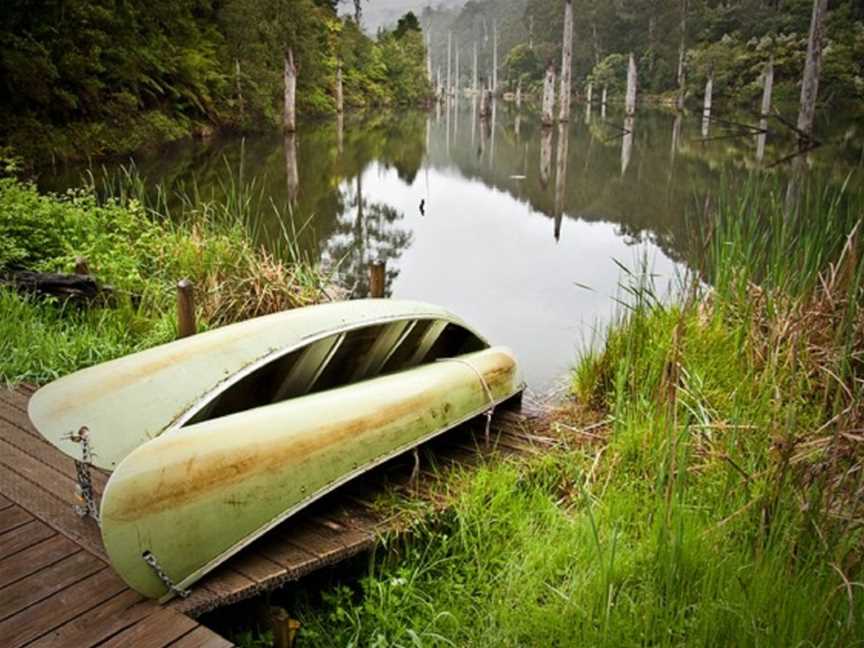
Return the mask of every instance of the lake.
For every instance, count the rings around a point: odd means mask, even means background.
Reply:
[[[770,118],[760,132],[758,116],[717,112],[707,121],[698,112],[682,116],[660,109],[644,109],[629,119],[617,108],[574,106],[574,116],[567,125],[541,129],[536,109],[517,112],[512,104],[498,101],[490,119],[480,120],[473,99],[464,97],[447,108],[344,118],[303,124],[292,139],[279,134],[221,138],[172,145],[133,159],[146,181],[200,197],[222,199],[239,185],[255,200],[251,225],[262,242],[278,249],[286,234],[298,241],[301,253],[335,271],[339,282],[358,297],[367,294],[369,262],[386,261],[388,296],[429,301],[451,309],[496,343],[510,346],[518,355],[529,387],[538,394],[561,384],[581,349],[596,339],[613,314],[623,270],[648,265],[661,292],[674,283],[693,258],[691,233],[721,187],[757,171],[773,174],[783,183],[793,163],[785,159],[796,150],[794,134],[780,119]],[[817,131],[823,145],[807,154],[805,167],[841,185],[855,169],[851,191],[860,191],[864,138],[860,122],[842,114],[826,114]],[[41,176],[42,188],[57,189],[80,184],[82,168],[70,167]],[[109,174],[128,159],[105,166]]]

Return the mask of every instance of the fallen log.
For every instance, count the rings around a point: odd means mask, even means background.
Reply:
[[[79,302],[92,302],[98,300],[105,300],[114,290],[109,286],[101,286],[92,276],[85,274],[72,274],[26,271],[13,271],[8,273],[0,280],[0,284],[14,288],[19,292],[47,296],[53,296],[61,299]]]

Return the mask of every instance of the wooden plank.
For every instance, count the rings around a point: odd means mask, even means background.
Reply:
[[[18,553],[0,560],[0,587],[3,587],[57,562],[80,550],[75,544],[64,536],[57,534]]]
[[[125,590],[84,614],[71,620],[42,637],[27,648],[65,648],[69,646],[93,646],[129,628],[147,616],[160,613],[160,609],[153,602],[143,599],[138,593],[131,590]]]
[[[2,510],[11,506],[14,504],[11,500],[2,495],[0,495],[0,510]]]
[[[0,409],[13,409],[26,414],[27,402],[31,394],[29,394],[19,386],[17,390],[0,389],[0,403],[4,407],[0,407]]]
[[[10,618],[0,622],[0,646],[7,648],[17,648],[27,644],[93,608],[127,588],[111,570],[107,568],[75,584],[60,591]]]
[[[253,551],[253,547],[249,547],[232,559],[229,565],[237,572],[258,583],[262,583],[279,580],[287,575],[287,568]]]
[[[289,578],[294,580],[309,572],[318,561],[318,557],[286,541],[280,536],[269,534],[261,544],[256,545],[256,551],[276,563],[286,568]]]
[[[162,608],[158,612],[145,617],[139,622],[101,644],[99,648],[162,648],[183,637],[198,626],[195,621],[168,608]]]
[[[62,474],[50,469],[43,463],[18,449],[4,438],[0,437],[0,463],[13,473],[25,478],[38,485],[50,494],[72,506],[76,505],[81,503],[76,494],[76,482],[74,478]]]
[[[13,506],[0,511],[0,533],[5,533],[23,525],[32,520],[32,516],[25,510],[18,506]]]
[[[14,529],[0,535],[0,556],[7,558],[20,551],[56,534],[55,530],[36,519],[31,517],[29,522]]]
[[[84,551],[79,550],[65,558],[10,585],[0,588],[0,621],[51,595],[60,590],[95,573],[104,568],[104,563]]]
[[[41,435],[34,428],[26,412],[13,407],[0,407],[0,415],[5,423],[4,428],[13,427],[20,432],[33,438],[42,439]]]
[[[179,639],[175,642],[170,644],[171,648],[229,648],[234,645],[229,641],[203,626],[199,626],[191,632]]]
[[[11,472],[4,467],[4,462],[0,461],[0,490],[8,497],[46,524],[66,535],[94,555],[108,563],[97,524],[92,519],[80,517],[69,504],[54,497],[46,491],[40,485]]]

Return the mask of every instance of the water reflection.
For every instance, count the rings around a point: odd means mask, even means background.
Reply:
[[[225,177],[243,167],[244,181],[253,180],[263,202],[254,228],[263,243],[278,249],[285,231],[298,231],[301,247],[310,258],[337,269],[342,282],[359,297],[368,292],[368,263],[386,260],[388,295],[438,302],[468,319],[491,338],[516,349],[531,387],[542,390],[564,372],[575,357],[575,350],[609,314],[621,272],[612,259],[632,266],[637,255],[646,253],[665,282],[689,253],[685,212],[702,209],[707,194],[716,192],[720,177],[735,178],[781,159],[796,149],[794,134],[762,128],[754,142],[753,131],[724,132],[726,120],[713,120],[714,139],[701,139],[701,114],[643,111],[628,119],[615,105],[602,102],[600,114],[566,125],[545,129],[527,108],[520,113],[506,103],[492,102],[488,116],[481,116],[478,97],[439,103],[431,114],[411,111],[362,119],[355,116],[302,126],[297,136],[272,135],[175,146],[136,161],[143,176],[176,187],[189,187],[194,178],[200,194],[218,199],[230,182]],[[823,141],[836,143],[811,152],[794,171],[791,163],[766,170],[790,180],[790,205],[796,202],[797,173],[812,167],[841,183],[862,158],[862,135],[851,120],[836,119],[822,125]],[[61,188],[80,182],[80,168],[41,179],[45,187]],[[425,217],[417,208],[425,199]]]

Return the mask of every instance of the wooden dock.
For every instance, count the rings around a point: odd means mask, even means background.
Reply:
[[[407,487],[413,465],[411,456],[397,458],[342,487],[244,549],[193,587],[190,597],[159,606],[126,587],[109,565],[95,521],[79,517],[72,507],[77,504],[75,462],[42,439],[30,423],[25,410],[32,389],[24,387],[14,391],[0,390],[0,647],[9,648],[24,646],[184,646],[216,647],[233,645],[194,620],[200,614],[274,589],[371,548],[382,533],[398,530],[398,519],[389,518],[371,502],[386,487]],[[423,446],[420,478],[412,487],[433,498],[441,467],[475,465],[488,454],[539,453],[549,440],[530,435],[525,422],[538,414],[500,408],[494,419],[490,446],[484,444],[482,419],[470,422]],[[109,475],[93,470],[93,485],[98,500]]]

